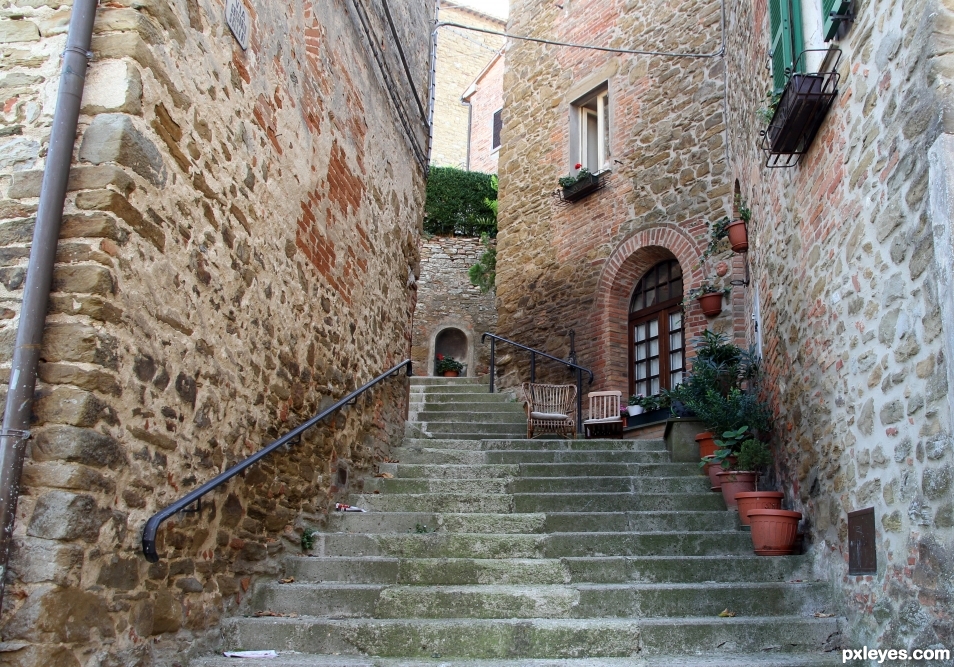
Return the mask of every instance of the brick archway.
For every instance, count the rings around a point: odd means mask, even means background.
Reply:
[[[602,388],[613,389],[628,387],[628,308],[633,289],[646,271],[658,262],[674,258],[680,263],[684,278],[684,291],[701,284],[703,274],[699,261],[702,250],[685,230],[675,225],[662,225],[634,233],[619,245],[604,265],[598,284],[596,310],[597,353],[593,369]],[[696,302],[691,300],[685,307],[685,327],[687,339],[696,336],[706,328],[707,322]],[[691,353],[687,346],[687,354]]]

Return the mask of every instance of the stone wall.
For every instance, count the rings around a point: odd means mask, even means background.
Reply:
[[[467,363],[466,375],[472,377],[487,373],[489,369],[489,342],[483,345],[479,339],[484,332],[496,332],[497,321],[494,291],[483,294],[469,280],[468,271],[487,249],[478,239],[470,237],[435,237],[420,241],[421,273],[418,285],[418,301],[414,316],[412,355],[416,374],[434,375],[435,347],[437,335],[448,329],[457,329],[467,337],[467,356],[458,360]]]
[[[949,250],[935,245],[934,235],[949,236],[950,216],[943,220],[929,210],[928,188],[944,188],[942,169],[932,174],[928,152],[950,162],[951,146],[941,143],[951,99],[949,54],[952,20],[951,3],[870,1],[855,4],[856,20],[834,45],[842,50],[840,93],[811,149],[795,169],[767,170],[757,146],[763,123],[755,116],[770,85],[764,66],[770,34],[765,3],[729,3],[728,81],[746,83],[728,86],[730,168],[753,210],[751,269],[760,299],[762,339],[778,427],[777,472],[790,505],[806,514],[805,528],[820,573],[831,580],[849,618],[852,644],[896,648],[954,647],[954,626],[950,616],[954,559],[954,507],[951,492],[954,475],[949,397],[950,325],[943,322],[944,284],[950,284],[950,265],[936,259]],[[876,516],[878,575],[847,576],[847,511],[874,506]],[[818,11],[804,3],[806,35],[817,32]]]
[[[575,330],[578,362],[597,373],[593,390],[628,389],[627,317],[630,295],[643,273],[658,261],[675,257],[680,261],[688,289],[697,285],[723,259],[727,260],[725,280],[733,278],[728,259],[720,257],[703,268],[699,256],[708,243],[707,223],[729,213],[731,185],[726,176],[723,112],[723,62],[719,59],[681,59],[613,54],[515,41],[507,50],[500,176],[499,254],[497,282],[499,329],[504,336],[565,359],[569,352],[569,330]],[[654,2],[584,1],[557,5],[527,0],[511,4],[511,33],[543,35],[561,41],[626,46],[667,51],[713,52],[719,49],[719,2],[662,5]],[[609,171],[604,176],[604,188],[579,202],[565,206],[558,197],[558,179],[572,170],[570,122],[571,103],[605,82],[609,92]],[[732,331],[734,314],[742,317],[742,294],[735,291],[732,304],[717,320],[706,320],[695,301],[686,304],[690,335],[708,326]],[[501,359],[506,383],[515,384],[529,379],[522,355]],[[550,378],[563,382],[572,377],[557,366]]]
[[[467,164],[469,122],[467,106],[461,102],[461,97],[503,45],[505,38],[453,27],[441,27],[438,33],[433,139],[430,162],[436,166],[447,166],[465,169]],[[440,9],[439,20],[498,31],[504,31],[505,22],[501,20],[464,7],[449,5]]]
[[[141,528],[149,515],[279,436],[406,356],[414,296],[409,275],[418,271],[418,233],[423,205],[426,128],[413,96],[427,91],[430,3],[392,2],[398,36],[416,80],[406,81],[390,29],[372,2],[365,5],[372,36],[393,78],[386,88],[351,0],[246,3],[252,19],[251,47],[243,53],[224,23],[224,1],[128,2],[118,0],[98,8],[89,76],[57,258],[30,441],[0,628],[4,665],[176,665],[214,644],[218,619],[237,610],[255,575],[275,573],[275,556],[297,544],[302,525],[317,522],[339,493],[337,471],[348,468],[353,488],[403,432],[407,382],[394,377],[283,451],[206,497],[199,513],[178,516],[159,531],[160,563],[149,565],[140,554]],[[9,364],[70,9],[56,0],[1,0],[0,5],[0,319],[1,362]]]
[[[485,173],[497,173],[499,146],[495,149],[493,143],[494,114],[503,107],[503,91],[504,57],[502,53],[490,62],[487,68],[474,84],[473,92],[468,99],[471,106],[470,121],[470,152],[468,169]]]

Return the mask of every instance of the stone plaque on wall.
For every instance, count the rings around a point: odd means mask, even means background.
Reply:
[[[226,7],[226,22],[231,31],[243,50],[247,50],[249,45],[250,21],[249,13],[241,0],[227,0]]]

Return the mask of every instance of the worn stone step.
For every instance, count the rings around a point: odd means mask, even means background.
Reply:
[[[476,441],[467,439],[447,438],[405,438],[401,446],[410,448],[417,447],[440,448],[480,451],[552,451],[556,452],[567,451],[632,451],[663,452],[667,451],[663,440],[641,440],[637,439],[621,440],[584,440],[554,439],[550,440],[517,438],[505,439],[488,437]]]
[[[480,513],[513,513],[513,496],[509,494],[489,494],[461,492],[459,493],[423,493],[417,494],[403,493],[381,494],[356,494],[351,496],[352,500],[351,504],[366,510],[377,512],[386,512],[397,511],[401,512]]]
[[[486,425],[495,424],[519,424],[525,428],[527,423],[524,413],[507,410],[474,412],[471,407],[454,412],[444,411],[433,411],[429,409],[422,410],[416,414],[416,422],[421,423],[431,423],[446,422],[458,425],[470,424],[469,430],[483,429]]]
[[[312,553],[318,556],[366,556],[476,558],[543,558],[654,555],[709,555],[713,556],[750,554],[753,550],[749,534],[739,531],[677,532],[650,532],[607,533],[487,534],[435,532],[431,533],[318,533]]]
[[[614,476],[598,477],[531,477],[522,476],[511,480],[506,486],[507,490],[512,493],[632,493],[636,494],[649,493],[655,494],[662,493],[680,494],[685,493],[703,493],[710,490],[710,483],[707,477],[698,476],[658,477],[647,476],[643,477]]]
[[[401,463],[430,464],[437,465],[450,464],[467,465],[490,464],[563,463],[668,463],[669,455],[664,451],[635,451],[629,450],[613,451],[591,450],[580,451],[566,450],[557,451],[549,450],[499,450],[489,451],[423,447],[407,447],[403,446],[392,449],[391,458]]]
[[[406,432],[411,436],[416,438],[419,432],[427,437],[440,438],[470,439],[501,438],[516,438],[526,433],[526,421],[502,423],[463,423],[455,421],[420,421],[408,425]]]
[[[287,557],[284,562],[285,574],[300,581],[432,585],[507,584],[620,583],[781,582],[812,581],[809,559],[803,556],[759,557],[752,554],[714,557],[702,556],[657,556],[575,557],[555,559],[533,558],[488,559],[464,558],[318,557]]]
[[[506,477],[498,478],[448,479],[434,479],[420,478],[414,479],[396,478],[392,479],[376,478],[365,480],[364,491],[367,493],[377,491],[383,494],[457,494],[463,493],[478,494],[501,494],[508,493],[512,478]]]
[[[479,385],[488,386],[488,379],[476,377],[449,377],[424,375],[420,374],[409,377],[409,383],[411,387],[435,387],[448,386]]]
[[[520,466],[516,464],[499,465],[484,464],[466,465],[454,464],[440,465],[379,463],[379,472],[390,474],[399,479],[470,479],[513,477],[520,475]]]
[[[827,610],[828,587],[826,583],[734,583],[658,584],[533,584],[441,586],[333,583],[320,584],[308,583],[263,583],[255,587],[251,600],[253,607],[283,614],[358,618],[526,618],[644,618],[700,616],[716,617],[726,608],[739,615],[756,616],[809,615]]]
[[[837,618],[820,619],[792,616],[756,618],[738,616],[734,618],[682,618],[678,624],[667,618],[655,619],[330,619],[311,617],[285,618],[232,618],[222,622],[225,647],[250,650],[273,649],[314,653],[413,658],[454,657],[494,659],[591,657],[623,657],[648,654],[699,653],[729,655],[769,651],[788,653],[821,651],[839,639],[845,623]]]
[[[714,511],[726,509],[722,495],[709,492],[694,493],[661,494],[645,493],[637,495],[629,493],[589,493],[585,494],[563,493],[531,493],[513,494],[513,512],[618,512],[641,511]]]
[[[643,656],[631,658],[519,659],[510,660],[502,659],[485,660],[430,658],[416,658],[412,659],[304,654],[293,652],[281,652],[278,658],[268,660],[268,667],[832,667],[836,664],[842,664],[840,654],[826,653],[782,654],[725,654],[714,657],[694,655],[679,655]],[[234,659],[217,656],[201,658],[190,663],[192,667],[236,667]],[[847,667],[862,667],[860,663],[849,661]]]
[[[483,394],[466,394],[466,399],[461,399],[458,393],[438,400],[436,396],[423,399],[414,396],[409,404],[410,409],[418,413],[424,411],[444,414],[448,413],[459,414],[469,411],[477,413],[501,413],[516,414],[526,419],[526,414],[521,404],[512,401],[502,400],[499,395]]]
[[[403,464],[384,463],[379,465],[380,472],[391,474],[396,478],[409,479],[429,478],[434,479],[467,479],[505,477],[592,477],[613,476],[702,477],[697,465],[685,463],[643,464],[613,463],[609,464],[479,464],[469,465],[453,464],[437,465],[401,463]]]
[[[327,532],[374,533],[405,533],[423,530],[452,532],[509,534],[514,533],[589,532],[701,531],[710,530],[733,530],[739,527],[737,513],[721,511],[588,512],[501,514],[410,512],[337,513],[329,517]]]

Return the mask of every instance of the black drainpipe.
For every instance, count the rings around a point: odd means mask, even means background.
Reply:
[[[92,55],[89,51],[96,9],[98,0],[74,0],[61,74],[61,78],[37,214],[21,308],[0,440],[0,605],[3,598],[3,587],[11,545],[28,428],[30,424],[40,351],[46,317],[56,251],[87,67]]]

